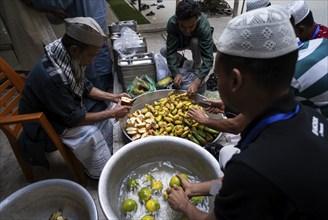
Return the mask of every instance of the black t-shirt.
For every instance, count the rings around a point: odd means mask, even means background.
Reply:
[[[222,189],[215,199],[215,212],[217,219],[258,219],[262,220],[271,219],[281,220],[286,219],[290,220],[295,219],[328,219],[328,124],[323,116],[311,109],[301,106],[299,113],[290,119],[273,123],[265,128],[248,145],[240,154],[233,156],[226,166]],[[274,105],[251,123],[242,135],[241,143],[258,122],[270,115],[283,112],[289,112],[295,109],[296,103],[292,96],[288,96]]]

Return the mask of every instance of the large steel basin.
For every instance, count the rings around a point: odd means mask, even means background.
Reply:
[[[49,219],[52,213],[61,210],[62,212],[62,216],[70,220],[97,220],[98,216],[95,203],[88,191],[78,184],[70,180],[58,179],[49,179],[33,183],[17,191],[9,196],[0,203],[0,218],[8,220],[15,219]]]
[[[181,166],[187,169],[197,176],[203,181],[215,179],[221,175],[218,162],[210,153],[198,145],[188,140],[176,137],[166,136],[153,136],[131,142],[123,147],[115,153],[107,163],[101,174],[98,187],[98,192],[100,204],[107,219],[119,219],[120,215],[119,192],[124,179],[127,176],[134,170],[139,167],[146,164],[161,161],[168,161]],[[210,209],[214,208],[213,207],[214,198],[210,197]]]
[[[173,89],[166,89],[164,90],[158,90],[150,93],[146,93],[142,95],[136,97],[134,100],[132,108],[130,112],[134,112],[145,107],[145,104],[153,104],[153,102],[159,100],[159,99],[167,97],[167,94]],[[132,141],[131,137],[127,134],[125,130],[126,126],[127,117],[125,117],[119,120],[119,121],[121,129],[126,139],[126,143]],[[196,103],[200,103],[202,100],[208,98],[200,94],[197,93],[191,97],[191,99],[195,100]],[[222,114],[212,114],[208,112],[206,112],[207,116],[211,118],[218,119],[223,119],[223,118]],[[173,90],[177,93],[183,93],[188,92],[185,90]],[[213,142],[217,141],[221,134],[222,133],[220,133]]]

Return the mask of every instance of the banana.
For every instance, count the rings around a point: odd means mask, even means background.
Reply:
[[[189,98],[186,93],[181,94],[177,94],[172,91],[170,91],[167,96],[158,100],[153,102],[153,104],[147,104],[142,108],[129,115],[127,119],[125,131],[129,134],[132,140],[143,138],[148,136],[165,135],[176,136],[188,139],[198,144],[203,145],[215,138],[217,131],[207,130],[205,129],[210,129],[201,124],[196,121],[191,119],[187,116],[187,112],[190,107],[202,108],[195,103],[195,101]]]
[[[58,220],[56,219],[62,215],[61,211],[57,211],[57,212],[51,214],[50,218],[48,219],[51,220]]]

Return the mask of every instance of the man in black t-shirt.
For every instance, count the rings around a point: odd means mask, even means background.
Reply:
[[[327,173],[328,161],[328,122],[322,115],[311,109],[296,102],[290,91],[290,85],[295,69],[298,52],[296,37],[288,16],[282,7],[276,6],[268,7],[254,10],[241,15],[231,20],[221,36],[218,45],[218,53],[216,59],[215,72],[218,77],[218,88],[222,99],[226,106],[245,115],[250,121],[242,133],[241,138],[237,146],[242,151],[238,154],[234,155],[225,167],[223,180],[219,179],[200,183],[190,183],[179,175],[184,191],[176,186],[168,190],[168,201],[171,208],[182,213],[189,219],[250,219],[254,220],[273,219],[305,219],[312,220],[327,219],[328,215],[328,177]],[[201,211],[191,204],[188,199],[198,195],[216,195],[214,209],[207,213]]]

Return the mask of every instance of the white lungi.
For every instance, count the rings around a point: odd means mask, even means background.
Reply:
[[[77,158],[83,165],[88,175],[93,178],[98,179],[105,165],[110,158],[112,154],[113,150],[113,125],[111,120],[104,120],[104,121],[97,123],[93,125],[89,125],[77,127],[66,129],[60,137],[63,143],[72,149],[72,151]]]

